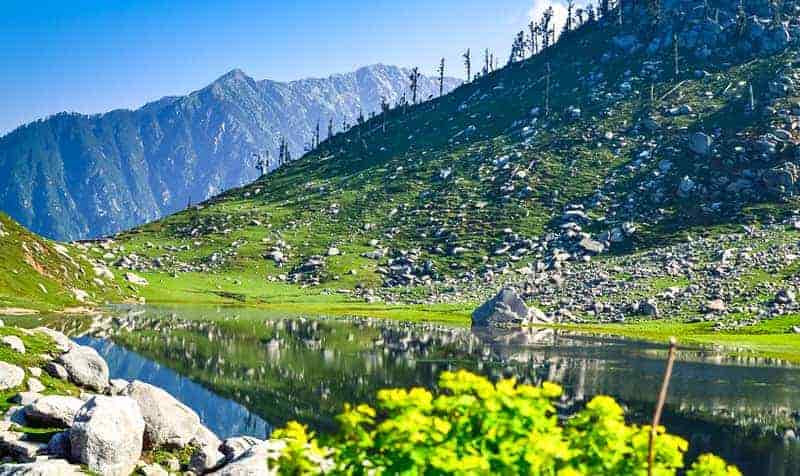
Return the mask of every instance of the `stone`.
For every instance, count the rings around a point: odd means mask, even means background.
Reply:
[[[4,336],[1,340],[2,344],[9,347],[16,352],[23,354],[25,354],[26,350],[25,346],[23,342],[19,337],[13,335]]]
[[[25,377],[25,373],[23,369],[12,364],[0,360],[0,390],[6,390],[20,386],[22,384]]]
[[[216,435],[205,427],[200,425],[198,431],[192,439],[190,444],[194,449],[189,462],[189,470],[199,474],[204,474],[219,468],[227,461],[226,456],[220,450],[222,443]]]
[[[586,237],[579,242],[579,246],[589,253],[599,254],[603,252],[605,248],[603,244],[590,238]]]
[[[43,392],[46,388],[41,382],[40,380],[34,377],[29,377],[27,383],[28,388],[29,392],[35,393],[39,393]]]
[[[182,448],[188,445],[197,433],[200,426],[199,416],[192,410],[180,402],[165,391],[152,385],[138,381],[133,381],[127,387],[124,394],[137,402],[145,422],[145,448],[156,448],[164,446],[174,448]]]
[[[249,448],[240,456],[217,471],[211,474],[219,476],[272,476],[277,475],[277,470],[269,468],[267,461],[274,461],[279,458],[285,446],[285,442],[278,440],[272,440],[270,441],[262,442]]]
[[[528,307],[512,288],[505,287],[497,295],[480,306],[472,313],[472,325],[478,327],[491,326],[496,327],[521,326],[538,323],[549,323],[553,321],[535,307]]]
[[[699,155],[705,156],[710,154],[712,142],[713,142],[712,138],[708,135],[701,132],[697,132],[692,134],[689,140],[689,147],[691,151]]]
[[[708,302],[705,307],[706,311],[711,312],[719,313],[720,312],[724,312],[727,308],[725,302],[721,299],[715,299]]]
[[[61,365],[57,363],[53,362],[48,362],[45,366],[44,370],[51,376],[63,380],[69,380],[69,374],[65,368]]]
[[[12,397],[11,401],[19,405],[26,406],[34,402],[43,396],[39,393],[33,392],[21,392]]]
[[[245,436],[238,437],[234,437],[224,440],[219,449],[224,455],[227,461],[232,461],[238,458],[250,448],[256,445],[264,443],[264,441],[253,437]]]
[[[48,455],[58,458],[62,458],[66,459],[70,456],[69,445],[69,431],[65,431],[54,434],[50,439],[45,450]]]
[[[86,465],[91,471],[108,476],[128,476],[136,468],[136,464],[141,457],[145,423],[136,401],[128,397],[118,397],[95,396],[88,401],[77,414],[69,433],[71,460]]]
[[[148,286],[149,282],[146,279],[131,272],[125,273],[125,280],[135,285],[144,286]]]
[[[9,463],[0,465],[0,476],[75,476],[86,475],[79,466],[73,465],[62,459],[44,459],[28,463]]]
[[[781,304],[792,304],[796,303],[796,295],[794,291],[790,289],[781,289],[776,293],[775,298],[775,302]]]
[[[75,416],[83,406],[84,402],[78,398],[58,395],[48,395],[40,398],[25,407],[26,418],[33,426],[48,427],[70,427],[74,420]]]
[[[62,353],[67,351],[75,345],[73,341],[68,337],[62,333],[51,329],[46,327],[39,327],[34,329],[34,332],[42,333],[46,335],[50,338],[55,342],[58,349]]]
[[[169,476],[169,473],[160,465],[154,463],[152,464],[148,464],[140,467],[139,472],[144,476]],[[197,474],[203,474],[202,472]]]
[[[46,444],[26,440],[24,433],[12,431],[0,431],[0,455],[11,456],[15,461],[24,462],[30,462],[35,461],[37,457],[45,448]]]
[[[34,377],[37,378],[41,377],[42,373],[42,372],[41,368],[37,367],[28,367],[27,369],[30,374]]]
[[[640,302],[639,305],[639,312],[644,315],[652,317],[659,317],[659,310],[656,301],[652,299],[648,299]]]
[[[67,352],[63,354],[58,358],[58,362],[65,368],[71,380],[78,385],[89,388],[93,390],[101,392],[107,387],[109,379],[109,370],[106,363],[93,348],[86,346],[81,346],[75,345]]]
[[[685,175],[681,180],[678,187],[678,196],[684,198],[688,197],[694,189],[696,184],[692,179]]]
[[[126,380],[122,379],[111,379],[109,382],[108,393],[113,396],[118,395],[124,395],[125,391],[128,386],[130,382]]]
[[[792,333],[796,334],[800,334],[800,326],[792,326]]]

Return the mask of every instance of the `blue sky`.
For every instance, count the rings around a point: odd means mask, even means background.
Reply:
[[[0,135],[24,123],[61,111],[93,113],[119,108],[134,108],[163,96],[183,94],[202,87],[233,68],[240,68],[256,79],[288,80],[328,75],[379,62],[404,66],[420,66],[425,73],[432,73],[443,55],[448,61],[448,75],[463,76],[460,54],[468,47],[474,51],[489,48],[505,59],[515,32],[527,25],[531,12],[543,9],[545,0],[408,0],[404,1],[362,0],[324,1],[320,0],[268,1],[242,0],[215,1],[91,0],[3,0],[0,10],[0,57],[3,69],[0,80]]]

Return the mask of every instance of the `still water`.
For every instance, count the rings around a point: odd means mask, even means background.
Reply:
[[[467,328],[428,324],[414,324],[368,319],[318,319],[284,318],[253,310],[147,307],[115,310],[98,318],[61,321],[55,325],[98,351],[108,360],[113,378],[138,379],[161,386],[198,412],[206,424],[221,436],[245,434],[262,437],[289,420],[298,420],[322,431],[332,428],[344,402],[368,402],[378,388],[415,385],[433,388],[440,371],[464,368],[495,378],[511,374],[526,382],[556,381],[563,385],[567,393],[560,405],[566,411],[578,408],[593,395],[608,394],[625,403],[631,421],[646,422],[650,417],[665,365],[666,346],[616,338],[591,337],[547,330],[476,332]],[[664,423],[691,442],[692,453],[712,451],[737,464],[747,476],[800,476],[800,441],[792,436],[800,426],[800,368],[776,360],[727,357],[717,350],[705,348],[682,348],[671,382]]]

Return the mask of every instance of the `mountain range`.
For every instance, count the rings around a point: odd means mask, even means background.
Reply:
[[[254,180],[259,174],[253,154],[269,150],[274,168],[281,142],[285,140],[293,158],[301,156],[309,147],[319,122],[322,140],[327,137],[331,120],[334,134],[355,123],[361,114],[367,117],[380,111],[383,100],[393,104],[410,92],[410,70],[379,64],[322,79],[307,79],[285,83],[251,78],[239,69],[231,71],[204,88],[184,96],[163,98],[135,110],[117,110],[97,115],[62,113],[23,126],[0,138],[0,168],[6,172],[0,179],[0,209],[34,232],[53,239],[68,240],[105,236],[167,215],[226,190]],[[417,97],[428,98],[439,93],[438,78],[419,77]],[[456,79],[444,78],[444,92],[448,92],[461,83]]]

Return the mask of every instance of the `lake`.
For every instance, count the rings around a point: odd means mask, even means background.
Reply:
[[[565,387],[565,396],[558,406],[567,414],[597,394],[611,395],[627,406],[629,419],[642,423],[650,419],[665,367],[666,345],[548,330],[476,332],[468,328],[431,324],[417,324],[371,319],[287,318],[261,311],[229,308],[137,307],[115,308],[102,316],[53,321],[49,324],[74,336],[78,342],[94,347],[107,359],[113,378],[137,379],[160,386],[198,412],[206,425],[222,437],[243,434],[264,437],[275,427],[296,419],[320,431],[331,430],[344,402],[370,402],[377,389],[398,386],[434,387],[440,371],[466,368],[494,379],[512,375],[524,382],[556,381]],[[800,476],[800,442],[794,435],[800,426],[800,368],[777,360],[728,356],[715,348],[682,348],[674,369],[663,424],[690,441],[692,458],[699,452],[711,451],[738,465],[745,474],[756,476]]]

